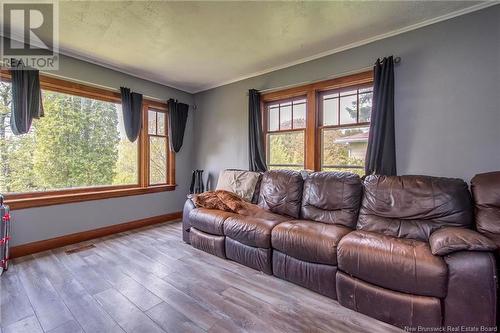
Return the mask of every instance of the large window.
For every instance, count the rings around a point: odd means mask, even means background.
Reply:
[[[305,97],[300,97],[291,99],[266,103],[267,123],[267,133],[266,137],[267,147],[267,163],[270,169],[295,169],[300,170],[304,168],[305,147],[304,145],[306,121],[306,109],[307,103]]]
[[[349,171],[363,175],[365,158],[368,140],[369,124],[372,106],[372,87],[369,85],[360,87],[353,87],[322,92],[319,95],[320,141],[321,139],[321,169],[328,171]]]
[[[146,193],[175,188],[175,180],[168,161],[174,161],[170,156],[166,126],[166,104],[144,99],[144,110],[152,110],[144,114],[143,119],[148,126],[133,143],[128,140],[125,134],[119,93],[41,76],[42,96],[45,116],[33,121],[29,134],[13,135],[10,128],[11,88],[8,75],[3,72],[0,87],[0,192],[7,195],[8,202],[15,208],[21,208],[118,196]],[[150,132],[154,123],[154,133]]]
[[[303,86],[262,94],[263,121],[266,143],[267,162],[270,169],[296,169],[350,171],[363,175],[372,105],[372,72],[366,72]]]

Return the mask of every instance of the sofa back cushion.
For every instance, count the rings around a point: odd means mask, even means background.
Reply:
[[[495,242],[497,246],[500,246],[500,171],[492,172],[475,175],[471,181],[471,186],[475,208],[475,218],[477,230],[487,236]]]
[[[362,186],[360,178],[358,175],[346,172],[316,172],[311,174],[305,179],[304,184],[301,212],[301,218],[325,223],[340,224],[351,228],[355,228],[362,196]]]
[[[303,183],[303,179],[300,173],[296,171],[284,170],[274,170],[265,172],[262,178],[260,186],[260,192],[258,204],[262,208],[267,209],[277,214],[289,216],[295,218],[299,218],[299,214],[301,206]]]
[[[364,194],[357,225],[358,229],[376,232],[391,236],[421,240],[427,240],[433,231],[443,226],[470,227],[472,223],[472,209],[471,198],[467,185],[463,180],[425,176],[376,176],[372,175],[366,177],[363,183]]]

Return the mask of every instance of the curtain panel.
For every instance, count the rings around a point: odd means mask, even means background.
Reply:
[[[129,88],[121,87],[120,90],[121,93],[122,109],[125,130],[127,137],[129,141],[134,142],[137,138],[140,132],[142,124],[142,102],[143,98],[142,94],[131,92]]]
[[[177,100],[171,99],[167,102],[168,112],[168,130],[170,146],[171,150],[175,152],[179,152],[181,148],[183,143],[183,139],[188,116],[189,105],[183,103],[179,103]]]
[[[248,134],[249,138],[249,170],[252,171],[263,172],[267,170],[264,145],[262,123],[262,118],[260,106],[260,94],[256,89],[251,89],[248,94],[249,98],[248,110],[249,116],[249,130]]]
[[[39,76],[39,71],[31,69],[10,70],[12,86],[12,95],[11,116],[10,123],[12,131],[15,135],[25,134],[29,132],[33,119],[38,119],[44,115],[43,108]]]
[[[394,61],[392,56],[386,58],[377,60],[374,67],[373,100],[373,104],[365,166],[365,171],[366,175],[374,174],[385,175],[396,175],[395,127],[394,120]]]

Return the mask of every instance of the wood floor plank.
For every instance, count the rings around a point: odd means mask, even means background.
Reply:
[[[223,314],[227,318],[234,323],[234,326],[238,327],[240,331],[246,331],[250,332],[259,331],[261,332],[269,329],[269,325],[262,326],[259,318],[249,311],[226,299],[220,294],[204,285],[181,279],[177,279],[173,277],[165,277],[164,279],[172,285],[186,293],[199,302],[202,302],[210,306]]]
[[[18,273],[19,278],[24,288],[43,330],[48,331],[57,327],[69,321],[74,319],[71,313],[59,296],[59,295],[47,278],[39,273],[35,268],[36,259],[31,260],[22,262],[17,265]]]
[[[172,271],[166,266],[161,263],[152,260],[143,254],[138,251],[126,246],[118,241],[109,241],[98,244],[98,247],[104,247],[109,250],[116,255],[121,255],[119,256],[130,264],[135,266],[139,266],[143,269],[154,274],[159,277],[165,276]]]
[[[112,332],[209,332],[213,333],[236,332],[287,332],[291,333],[302,332],[382,333],[403,332],[397,328],[342,307],[338,302],[283,280],[259,272],[234,262],[213,256],[183,243],[181,223],[167,223],[143,228],[97,239],[43,253],[16,259],[10,269],[0,280],[0,333],[23,332],[77,333]],[[64,250],[94,243],[94,248],[67,255]]]
[[[227,317],[223,316],[217,308],[211,307],[206,303],[201,303],[176,288],[165,281],[153,275],[142,272],[129,267],[123,267],[124,271],[137,281],[147,288],[165,302],[169,304],[178,311],[186,315],[201,328],[206,329],[210,328],[215,322],[221,319],[227,319]]]
[[[78,323],[73,320],[67,322],[60,326],[54,329],[47,332],[48,333],[84,333],[83,329],[81,327]]]
[[[123,332],[121,328],[88,292],[84,288],[74,277],[72,273],[51,253],[38,255],[34,266],[37,271],[48,278],[57,291],[61,299],[71,312],[75,319],[86,332]]]
[[[63,265],[67,267],[82,286],[92,295],[93,295],[108,289],[112,286],[105,280],[100,277],[99,274],[82,259],[81,254],[74,253],[68,255],[62,250],[53,250],[54,254]]]
[[[43,333],[43,331],[41,327],[39,322],[35,316],[31,316],[24,319],[11,324],[3,329],[3,333]]]
[[[11,266],[8,272],[3,275],[0,279],[0,327],[5,327],[16,322],[35,315],[27,296],[15,270],[16,265],[15,262]]]
[[[167,303],[163,302],[146,312],[146,314],[151,318],[161,327],[167,332],[205,332],[186,316],[172,307],[172,306]]]
[[[106,310],[127,333],[153,333],[164,332],[154,321],[136,307],[133,304],[117,291],[113,289],[109,289],[100,293],[95,296],[98,301]]]
[[[91,255],[86,255],[84,260],[88,262],[89,266],[93,267],[100,276],[102,278],[108,281],[113,287],[138,307],[142,311],[146,311],[159,304],[163,301],[147,289],[124,273],[114,264],[95,254]]]

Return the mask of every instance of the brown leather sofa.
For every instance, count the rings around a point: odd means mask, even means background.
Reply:
[[[475,213],[476,227],[478,231],[494,241],[499,250],[500,248],[500,171],[495,172],[490,172],[476,175],[471,181],[471,188],[474,199],[475,207]]]
[[[496,261],[499,262],[500,256],[500,171],[484,173],[475,176],[471,181],[471,188],[474,201],[476,227],[477,231],[483,234],[492,240],[497,245],[496,256]],[[497,307],[497,321],[500,320],[500,307]],[[500,267],[497,263],[497,277],[500,273]],[[496,290],[499,297],[500,297],[500,290]]]
[[[358,176],[350,173],[318,172],[309,175],[303,179],[300,173],[292,171],[269,171],[262,175],[258,204],[262,211],[254,217],[196,207],[188,200],[185,205],[183,220],[183,237],[185,241],[202,250],[282,278],[338,300],[341,305],[400,327],[429,327],[451,329],[458,327],[490,327],[495,325],[496,313],[496,264],[492,252],[496,247],[493,241],[473,230],[474,225],[472,201],[466,183],[457,179],[417,176],[386,177],[382,176],[369,176],[362,182]],[[478,202],[489,203],[488,196]]]

